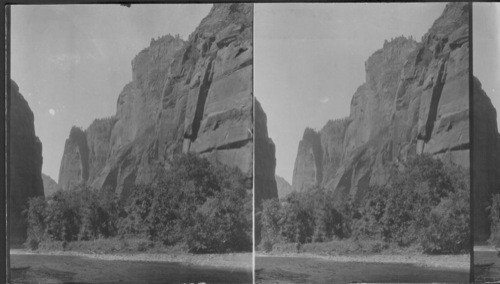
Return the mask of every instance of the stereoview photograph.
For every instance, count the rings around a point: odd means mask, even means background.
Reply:
[[[253,215],[253,4],[129,5],[111,5],[11,5],[9,113],[9,198],[10,280],[15,283],[252,283]]]
[[[471,5],[467,3],[373,3],[277,4],[255,4],[255,143],[255,283],[338,283],[469,282],[471,236],[470,223],[469,62],[470,57],[469,24]]]
[[[500,5],[496,3],[473,3],[473,72],[474,76],[473,87],[473,121],[473,199],[474,263],[474,281],[496,283],[500,282],[500,141],[498,131],[499,118],[496,111],[500,108],[500,97],[497,93],[500,89],[500,35],[498,21],[500,14]]]

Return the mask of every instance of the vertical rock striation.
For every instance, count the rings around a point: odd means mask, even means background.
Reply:
[[[10,131],[9,135],[10,151],[10,165],[9,184],[10,196],[9,205],[10,239],[11,245],[17,245],[21,244],[26,240],[27,234],[27,224],[21,212],[27,208],[27,203],[30,197],[44,196],[44,192],[41,169],[43,161],[42,154],[42,145],[35,133],[34,124],[34,116],[27,102],[19,92],[19,88],[15,82],[10,80]]]
[[[328,122],[318,133],[311,129],[306,129],[297,154],[292,187],[297,190],[306,190],[314,185],[322,186],[334,191],[337,202],[341,204],[350,198],[355,201],[362,199],[371,185],[388,182],[391,167],[413,155],[428,153],[449,163],[457,164],[465,168],[469,168],[469,32],[468,21],[471,6],[465,3],[452,3],[447,5],[443,13],[435,22],[419,43],[411,38],[400,37],[385,42],[382,48],[369,57],[365,64],[366,74],[366,82],[359,87],[352,97],[350,115],[346,119]]]
[[[212,160],[238,168],[246,175],[250,189],[253,176],[253,91],[252,83],[253,61],[253,6],[249,4],[215,4],[208,15],[186,41],[169,35],[152,40],[149,47],[140,52],[132,61],[133,79],[123,89],[118,98],[116,114],[110,118],[96,121],[85,131],[72,130],[66,144],[61,165],[59,184],[66,190],[73,184],[83,183],[96,188],[111,187],[125,198],[138,183],[148,184],[154,182],[160,169],[165,167],[169,157],[175,154],[193,152]]]

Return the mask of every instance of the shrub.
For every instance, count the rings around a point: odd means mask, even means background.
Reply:
[[[468,252],[470,247],[470,194],[468,178],[463,178],[468,176],[465,172],[458,169],[451,169],[450,174],[453,178],[453,187],[455,191],[451,192],[447,197],[442,199],[440,203],[431,211],[429,218],[429,225],[425,230],[424,238],[421,243],[425,253],[457,253]]]
[[[356,238],[363,238],[382,239],[386,241],[394,242],[401,246],[420,244],[426,253],[456,253],[468,250],[469,234],[469,173],[460,168],[443,164],[440,160],[434,159],[428,155],[421,155],[411,158],[403,165],[403,169],[395,170],[388,185],[381,187],[373,187],[359,207],[360,217],[353,221],[353,233]]]
[[[29,240],[36,240],[40,241],[43,239],[59,241],[69,241],[94,239],[100,237],[108,237],[116,235],[118,217],[120,210],[117,197],[109,188],[100,191],[81,186],[74,189],[66,191],[59,190],[48,198],[39,197],[36,199],[30,200],[27,212]]]
[[[280,239],[281,229],[282,211],[280,202],[276,199],[268,199],[263,202],[262,205],[263,208],[261,213],[261,238],[264,243],[266,243],[272,247],[272,244],[276,243]]]
[[[28,202],[28,209],[24,212],[26,216],[28,225],[26,246],[30,249],[34,250],[38,249],[39,244],[45,237],[45,231],[46,227],[45,225],[46,211],[47,203],[44,197],[36,197],[34,198],[30,198]]]
[[[499,236],[500,230],[500,194],[493,194],[491,200],[491,205],[487,208],[489,212],[489,216],[491,223],[490,229],[491,233],[491,236],[489,241],[494,244],[498,244],[500,240]]]
[[[200,253],[251,250],[252,236],[252,201],[251,194],[246,188],[244,183],[245,179],[239,170],[229,168],[220,164],[211,163],[206,159],[191,154],[174,157],[168,170],[162,173],[160,181],[155,185],[137,187],[130,197],[125,210],[127,215],[119,222],[123,227],[120,233],[124,235],[142,235],[156,241],[160,241],[165,245],[174,245],[180,243],[186,243],[189,251]]]
[[[332,192],[319,187],[316,187],[304,192],[293,192],[280,202],[276,199],[267,200],[263,202],[263,209],[261,215],[261,236],[262,240],[275,244],[281,242],[303,243],[328,241],[334,238],[342,238],[346,235],[345,230],[343,225],[344,221],[342,215],[334,206],[334,197]]]

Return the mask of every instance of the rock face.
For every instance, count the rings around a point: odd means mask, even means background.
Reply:
[[[490,225],[489,212],[485,209],[491,205],[491,195],[500,193],[500,139],[497,126],[497,113],[490,100],[482,89],[480,81],[475,78],[473,88],[473,190],[473,195],[474,237],[475,243],[485,242],[490,236]]]
[[[277,182],[276,184],[275,173],[276,162],[275,155],[275,145],[272,140],[268,137],[267,122],[267,117],[259,102],[255,99],[255,173],[254,171],[255,179],[254,195],[255,203],[255,211],[260,211],[262,202],[264,200],[278,197]],[[256,236],[260,236],[260,234],[256,234]]]
[[[60,190],[60,186],[49,176],[42,173],[42,179],[43,183],[44,193],[45,196],[49,196],[56,192],[56,191]]]
[[[306,129],[297,154],[292,185],[295,190],[306,190],[312,186],[317,185],[333,190],[339,205],[350,198],[355,201],[361,200],[371,185],[388,182],[390,167],[412,155],[428,153],[447,162],[469,168],[469,49],[468,24],[470,5],[463,3],[453,3],[447,5],[443,13],[418,43],[411,38],[399,37],[384,43],[383,48],[375,52],[365,63],[366,75],[366,82],[359,87],[353,96],[349,118],[329,122],[319,131]]]
[[[276,180],[278,195],[279,198],[285,197],[293,191],[292,186],[283,178],[277,175],[276,176]]]
[[[42,162],[42,145],[35,133],[34,124],[34,116],[27,102],[19,92],[19,88],[15,82],[10,80],[10,97],[11,101],[10,108],[10,135],[9,139],[10,147],[10,173],[9,177],[10,187],[9,214],[10,214],[10,237],[11,245],[18,245],[25,242],[27,235],[27,225],[22,215],[22,211],[27,208],[27,203],[30,197],[44,196],[44,191],[41,174]]]
[[[253,63],[253,6],[249,4],[215,4],[208,16],[204,18],[186,42],[179,38],[168,35],[151,41],[150,46],[139,53],[132,61],[133,80],[125,86],[118,98],[116,114],[111,118],[96,120],[86,131],[76,128],[72,129],[66,143],[60,169],[59,182],[63,189],[68,189],[77,184],[86,184],[96,188],[110,187],[123,196],[127,196],[136,184],[148,184],[154,182],[160,168],[169,166],[165,163],[173,154],[194,152],[215,161],[239,168],[247,177],[250,188],[253,175],[253,87],[252,83]]]

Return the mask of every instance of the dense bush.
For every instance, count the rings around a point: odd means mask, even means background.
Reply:
[[[489,216],[491,223],[490,230],[490,234],[491,236],[489,241],[494,244],[497,245],[500,241],[500,194],[493,194],[492,197],[491,201],[491,205],[487,208],[489,212]]]
[[[134,239],[143,239],[161,242],[165,245],[174,245],[185,244],[189,251],[198,253],[213,252],[247,251],[252,249],[252,195],[245,185],[246,179],[239,170],[227,167],[190,154],[177,156],[170,162],[167,170],[161,172],[157,184],[137,186],[128,198],[120,201],[111,188],[96,190],[81,186],[69,191],[59,191],[46,199],[42,197],[31,199],[26,214],[29,226],[29,238],[27,244],[35,250],[44,239],[48,243],[64,243],[85,240],[92,240],[119,236]],[[136,248],[141,251],[147,249],[142,245]]]
[[[390,183],[383,187],[372,187],[368,195],[359,207],[360,217],[354,220],[353,225],[354,236],[381,239],[390,242],[394,242],[401,246],[420,244],[425,252],[432,253],[456,253],[466,251],[469,245],[469,174],[464,170],[454,166],[449,166],[428,155],[420,155],[410,159],[393,173]]]
[[[151,186],[139,186],[132,194],[126,207],[126,217],[121,220],[121,234],[145,236],[153,240],[160,240],[166,245],[171,245],[179,243],[186,243],[190,251],[199,253],[204,252],[219,252],[251,250],[252,238],[252,195],[245,187],[244,183],[245,179],[239,170],[230,168],[219,164],[210,163],[207,159],[201,158],[194,155],[180,155],[173,159],[169,169],[164,172],[158,184]]]
[[[45,223],[45,219],[47,203],[44,197],[40,196],[41,197],[30,198],[28,202],[28,208],[26,212],[25,212],[28,224],[27,237],[26,245],[33,250],[37,249],[39,244],[45,237],[45,231],[46,227]]]
[[[69,241],[94,239],[100,237],[109,237],[116,234],[119,209],[117,198],[109,189],[99,191],[90,189],[86,187],[80,187],[70,191],[58,191],[46,199],[42,197],[30,199],[27,213],[28,225],[28,242],[31,243],[30,247],[34,248],[35,241],[39,242],[43,239],[48,239],[58,241]]]
[[[395,167],[388,184],[384,186],[374,186],[356,203],[349,200],[340,206],[338,210],[333,207],[334,201],[333,192],[319,188],[312,188],[303,192],[293,192],[281,201],[269,200],[264,202],[261,217],[262,231],[262,249],[270,250],[274,244],[282,242],[306,243],[315,242],[330,242],[336,238],[350,238],[354,240],[378,240],[404,247],[418,245],[427,253],[456,253],[468,251],[470,238],[469,229],[469,173],[458,167],[446,165],[428,155],[420,155],[411,158]],[[491,211],[495,219],[500,223],[500,196]]]
[[[274,199],[264,201],[261,216],[262,229],[261,234],[262,242],[268,247],[276,243],[283,242],[303,243],[327,241],[336,238],[342,238],[344,235],[342,215],[333,207],[334,202],[333,193],[317,187],[305,192],[293,192],[280,202]]]

